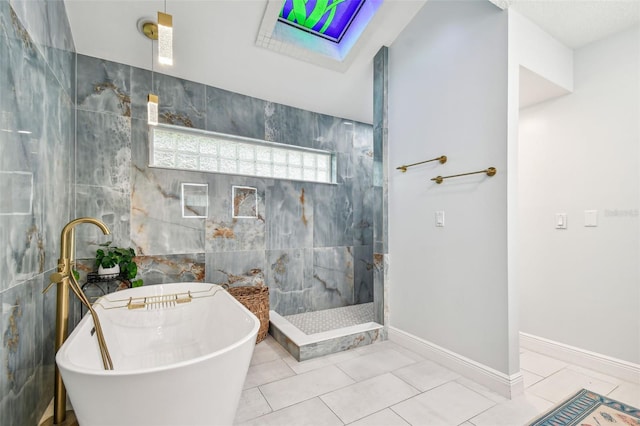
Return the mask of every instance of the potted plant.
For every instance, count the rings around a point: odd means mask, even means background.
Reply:
[[[120,275],[131,282],[132,287],[137,287],[143,285],[143,279],[135,279],[138,270],[137,265],[133,260],[136,255],[135,251],[131,248],[123,248],[112,246],[110,241],[106,243],[100,244],[101,248],[96,251],[96,263],[99,275]]]

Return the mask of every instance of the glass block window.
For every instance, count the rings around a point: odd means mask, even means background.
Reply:
[[[285,0],[279,17],[279,21],[316,35],[334,42],[339,43],[349,27],[349,26],[365,2],[365,0]]]
[[[166,125],[150,126],[150,166],[174,169],[213,172],[263,177],[329,183],[334,183],[335,157],[331,152],[293,146],[236,136]]]

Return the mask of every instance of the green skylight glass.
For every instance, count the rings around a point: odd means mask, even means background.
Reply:
[[[279,21],[326,39],[339,43],[357,14],[366,0],[285,0],[279,17]]]

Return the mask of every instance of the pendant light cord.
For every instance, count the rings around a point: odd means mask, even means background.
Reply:
[[[154,57],[153,53],[154,49],[153,44],[153,39],[151,39],[151,74],[152,72],[151,79],[151,93],[154,93]]]

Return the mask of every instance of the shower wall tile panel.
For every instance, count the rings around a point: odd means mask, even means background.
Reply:
[[[131,120],[127,117],[111,114],[78,110],[77,115],[77,145],[82,148],[76,155],[76,184],[109,187],[116,191],[129,193],[130,189],[131,161]]]
[[[214,87],[206,86],[206,130],[217,132],[258,139],[265,139],[265,109],[268,103],[262,100],[242,95]]]
[[[145,128],[147,125],[147,109],[148,95],[151,93],[158,94],[153,91],[152,86],[151,71],[135,67],[131,67],[130,72],[130,90],[131,112],[131,118],[134,119],[144,120]],[[160,104],[163,99],[159,99]]]
[[[250,251],[238,253],[233,252],[215,253],[206,253],[206,270],[205,281],[220,284],[227,284],[232,287],[242,285],[258,285],[264,281],[265,259],[265,251]]]
[[[281,180],[274,180],[266,192],[266,214],[267,222],[266,227],[267,249],[272,250],[313,247],[314,219],[314,202],[311,190],[314,184]]]
[[[205,101],[206,97],[204,85],[175,77],[154,73],[154,93],[159,96],[159,121],[162,123],[185,127],[203,129],[205,126]]]
[[[266,250],[265,235],[266,222],[265,217],[265,182],[260,180],[242,177],[223,176],[219,177],[207,176],[208,182],[209,199],[214,201],[209,206],[209,214],[206,224],[205,248],[207,252],[233,252],[257,250]],[[232,186],[249,186],[257,189],[257,218],[233,218]]]
[[[351,191],[352,191],[353,209],[353,242],[354,246],[369,246],[373,244],[373,216],[374,208],[373,165],[373,150],[371,142],[373,137],[372,128],[373,127],[356,122],[355,133],[353,139],[353,175]]]
[[[125,65],[77,54],[77,109],[102,113],[111,113],[127,117],[131,117],[130,82],[131,78],[131,67]]]
[[[290,315],[310,311],[311,307],[306,305],[311,289],[305,276],[312,276],[313,264],[312,249],[293,249],[291,250],[267,250],[266,255],[266,265],[265,276],[270,292],[270,308],[282,315]]]
[[[356,246],[353,248],[354,252],[354,302],[357,304],[369,302],[373,300],[373,288],[371,284],[373,281],[375,268],[374,263],[372,246]]]
[[[98,245],[111,241],[116,247],[128,247],[132,244],[129,237],[131,224],[129,220],[130,202],[130,192],[121,192],[106,186],[75,185],[76,197],[75,217],[92,217],[100,219],[109,227],[111,235],[104,235],[100,229],[90,224],[83,224],[75,227],[76,241],[76,253],[78,258],[94,258]]]
[[[265,140],[292,145],[310,148],[313,148],[320,136],[319,119],[320,114],[288,106],[270,102],[267,102],[265,108]]]
[[[317,185],[312,188],[313,192],[309,198],[313,198],[313,205],[314,209],[313,218],[314,218],[313,247],[320,247],[350,246],[354,244],[354,229],[352,185],[352,179],[347,179],[347,181],[341,185]]]
[[[313,250],[313,264],[312,277],[306,280],[312,284],[311,291],[307,295],[308,298],[305,306],[310,306],[312,311],[347,306],[354,303],[354,284],[353,249],[350,247],[333,247],[329,248],[317,248]]]
[[[41,278],[37,277],[1,294],[1,302],[3,307],[0,339],[3,353],[2,372],[0,411],[4,418],[14,419],[18,422],[11,424],[35,424],[36,420],[33,408],[36,404],[36,377],[37,368],[42,362],[42,352],[36,353],[36,338],[42,338],[42,333],[36,331],[37,318],[43,312],[34,299],[34,293],[38,291]]]
[[[205,218],[183,218],[181,203],[181,183],[206,183],[204,173],[198,173],[148,168],[140,169],[136,167],[133,171],[133,184],[131,192],[131,240],[137,253],[141,255],[164,255],[188,253],[204,253]]]
[[[19,20],[23,23],[23,27],[33,41],[35,47],[48,65],[53,76],[58,80],[61,87],[69,97],[73,98],[72,87],[74,66],[73,65],[75,48],[70,28],[68,24],[64,2],[59,1],[12,0],[11,4]]]
[[[135,259],[139,269],[139,278],[144,279],[144,285],[148,285],[181,282],[203,282],[205,279],[205,253],[197,253],[195,254],[152,256],[139,256]]]

